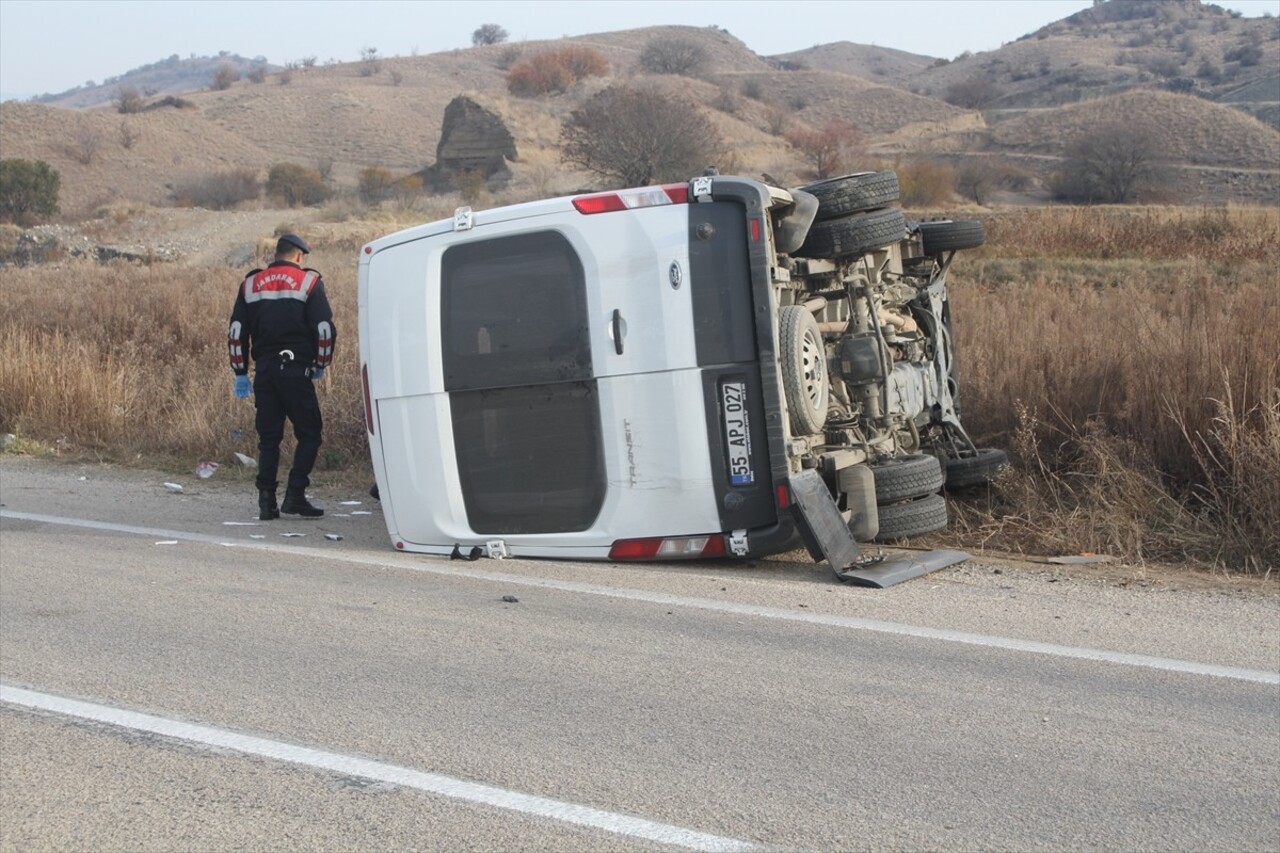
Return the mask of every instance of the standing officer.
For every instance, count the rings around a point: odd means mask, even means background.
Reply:
[[[313,383],[331,362],[336,335],[331,312],[319,271],[301,266],[310,246],[296,234],[284,234],[277,241],[274,261],[265,269],[254,269],[241,283],[231,317],[228,335],[229,360],[234,376],[234,396],[243,399],[251,394],[246,355],[250,352],[256,366],[252,388],[256,401],[256,430],[259,437],[258,484],[260,520],[279,518],[281,512],[311,518],[322,516],[324,510],[309,503],[305,492],[322,440],[322,417]],[[277,474],[286,417],[293,425],[297,445],[283,501],[277,508]]]

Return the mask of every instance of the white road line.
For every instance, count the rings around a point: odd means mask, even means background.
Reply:
[[[390,554],[374,555],[242,541],[210,535],[0,510],[0,517],[131,534],[146,537],[194,541],[281,552],[384,568],[393,567],[431,574],[594,595],[768,619],[874,632],[1042,655],[1274,685],[1280,685],[1280,672],[1225,666],[1084,647],[1071,646],[838,615],[792,611],[779,608],[682,596],[634,589],[457,567],[453,563],[437,558]]]
[[[147,732],[196,744],[225,749],[297,765],[384,782],[445,797],[592,828],[624,836],[702,851],[746,851],[759,849],[751,843],[581,805],[513,791],[413,769],[181,721],[48,694],[0,683],[0,702],[137,731]]]

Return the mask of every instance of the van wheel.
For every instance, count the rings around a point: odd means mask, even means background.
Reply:
[[[946,465],[946,489],[951,490],[972,486],[988,484],[1009,468],[1007,453],[1002,450],[994,448],[979,448],[976,456],[947,459]]]
[[[809,435],[821,432],[825,423],[828,405],[829,389],[825,348],[818,325],[811,312],[800,306],[783,306],[780,312],[779,331],[783,386],[789,411],[792,430],[796,435]]]
[[[937,457],[926,453],[893,458],[871,466],[875,479],[875,491],[877,504],[889,504],[904,500],[922,497],[937,493],[943,486],[945,478],[941,465]]]
[[[921,222],[918,227],[922,238],[923,250],[926,255],[935,255],[941,252],[974,248],[984,244],[985,238],[983,223],[979,220],[944,220],[932,222]]]
[[[801,257],[828,259],[860,254],[901,240],[906,232],[905,216],[898,208],[886,208],[843,218],[817,222],[812,225],[804,243],[796,254]]]
[[[817,219],[821,221],[833,219],[860,212],[884,207],[900,199],[899,179],[893,170],[852,174],[812,183],[798,188],[817,197],[819,204]]]
[[[883,542],[899,539],[905,539],[937,531],[946,527],[948,519],[947,508],[944,497],[935,494],[915,500],[883,505],[878,508],[879,529],[874,541]]]

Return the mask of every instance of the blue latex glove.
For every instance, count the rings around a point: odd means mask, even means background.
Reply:
[[[310,375],[313,380],[318,380],[323,378],[324,372],[324,368],[319,366],[311,367]]]
[[[247,375],[235,375],[234,380],[234,393],[236,398],[243,399],[247,399],[251,393],[251,381]]]

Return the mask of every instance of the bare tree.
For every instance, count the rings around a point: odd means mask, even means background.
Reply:
[[[708,59],[707,52],[700,44],[689,39],[677,37],[658,37],[650,40],[643,49],[639,59],[641,66],[650,72],[666,74],[693,75],[704,67]]]
[[[103,134],[98,128],[91,126],[83,126],[77,132],[73,139],[69,142],[67,150],[71,157],[83,165],[89,165],[93,162],[100,150],[103,142]]]
[[[115,104],[119,113],[124,114],[139,113],[143,107],[143,97],[137,88],[129,85],[119,87],[116,94]]]
[[[234,65],[228,62],[225,62],[218,65],[214,73],[211,83],[211,88],[219,91],[229,89],[233,83],[237,81],[240,77],[240,73]]]
[[[359,75],[362,77],[369,77],[378,73],[381,69],[380,61],[378,56],[376,47],[365,47],[360,50],[360,56]]]
[[[1001,97],[1003,93],[995,83],[983,74],[979,73],[972,76],[965,80],[953,84],[947,88],[944,100],[953,105],[968,109],[984,109],[988,107]]]
[[[141,136],[141,131],[131,125],[127,119],[122,119],[119,128],[119,136],[122,147],[126,149],[131,149]]]
[[[969,158],[959,170],[956,179],[956,190],[978,205],[985,205],[992,193],[996,191],[1005,177],[1005,171],[999,164],[995,163],[988,157]]]
[[[843,171],[855,161],[863,151],[862,138],[859,131],[846,123],[834,121],[817,130],[800,128],[790,131],[785,136],[788,143],[798,150],[805,162],[811,167],[817,178],[826,178]]]
[[[1143,129],[1120,123],[1116,123],[1086,134],[1068,150],[1063,169],[1054,182],[1055,195],[1066,200],[1123,204],[1130,202],[1157,183],[1162,172],[1159,144],[1154,135]]]
[[[472,42],[473,46],[491,45],[501,43],[506,41],[508,37],[508,32],[502,27],[496,24],[483,24],[472,33]]]
[[[688,179],[713,164],[722,152],[722,144],[711,125],[693,104],[657,91],[616,85],[599,92],[571,114],[562,127],[560,141],[563,160],[591,171],[621,186],[641,186],[663,181]]]

